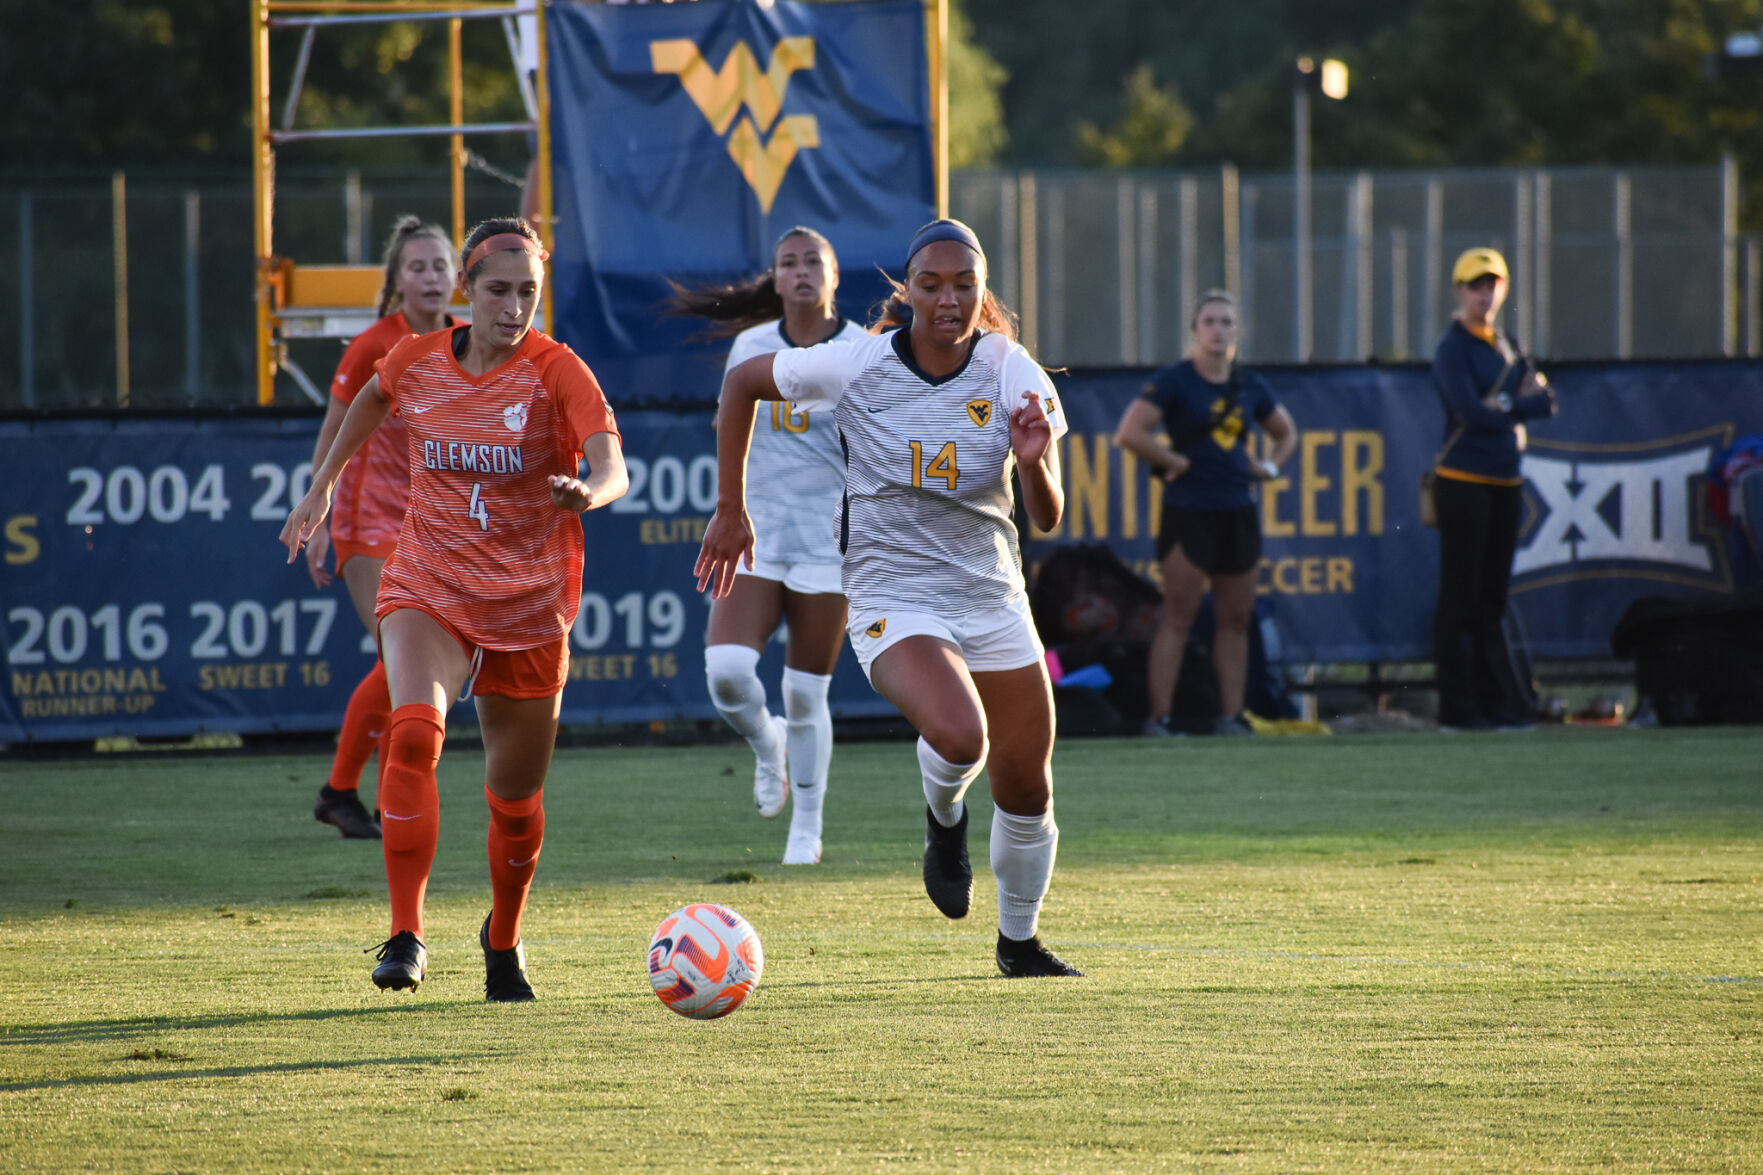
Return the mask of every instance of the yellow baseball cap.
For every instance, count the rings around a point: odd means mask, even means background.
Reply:
[[[1502,255],[1495,249],[1482,247],[1468,249],[1460,255],[1453,266],[1452,277],[1453,284],[1464,284],[1490,274],[1506,281],[1510,280],[1508,266]]]

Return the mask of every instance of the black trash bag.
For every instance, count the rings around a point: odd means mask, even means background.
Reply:
[[[1105,544],[1083,544],[1058,547],[1041,563],[1030,594],[1031,611],[1043,643],[1050,647],[1081,641],[1107,640],[1148,641],[1157,626],[1162,595],[1155,586],[1132,571]]]
[[[1722,602],[1704,603],[1661,597],[1637,598],[1612,630],[1612,649],[1617,656],[1634,660],[1638,710],[1649,707],[1663,725],[1742,724],[1763,723],[1763,589]]]

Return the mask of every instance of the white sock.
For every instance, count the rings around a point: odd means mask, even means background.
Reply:
[[[932,814],[943,827],[954,827],[963,815],[963,798],[968,787],[982,770],[985,756],[970,764],[954,764],[945,759],[921,736],[917,743],[917,756],[921,767],[925,797]]]
[[[832,722],[827,700],[832,677],[785,668],[782,677],[782,690],[788,729],[788,769],[793,809],[791,823],[792,831],[811,832],[818,836],[832,750]]]
[[[759,651],[737,644],[709,645],[705,651],[706,674],[711,701],[731,727],[746,738],[756,754],[767,755],[776,753],[776,733],[766,708],[765,690],[756,673]]]
[[[1031,816],[1016,815],[994,807],[990,845],[990,863],[997,882],[1000,932],[1009,939],[1025,940],[1036,935],[1039,912],[1050,881],[1057,849],[1058,832],[1050,802],[1043,814]]]

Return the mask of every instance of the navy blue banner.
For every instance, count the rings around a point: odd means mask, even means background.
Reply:
[[[622,408],[713,396],[727,346],[705,346],[691,337],[704,326],[658,313],[670,293],[667,278],[690,283],[739,280],[765,270],[777,237],[797,223],[816,227],[831,239],[841,264],[840,304],[849,317],[863,318],[883,291],[876,264],[897,273],[910,235],[935,214],[924,8],[918,0],[876,0],[832,5],[748,0],[704,0],[676,5],[553,5],[547,12],[557,242],[551,275],[555,334],[585,355]]]
[[[315,418],[244,420],[141,419],[0,424],[0,454],[9,486],[0,523],[0,618],[4,619],[5,681],[0,691],[0,742],[86,739],[113,735],[178,736],[204,731],[252,733],[333,729],[375,653],[341,583],[316,589],[302,561],[290,567],[276,540],[288,511],[308,487]],[[715,499],[714,435],[709,411],[620,413],[632,490],[613,506],[586,516],[587,555],[580,612],[570,637],[572,659],[562,721],[573,724],[715,717],[704,679],[702,652],[708,607],[689,573]],[[839,716],[889,713],[847,653],[835,674],[831,708]],[[782,637],[767,648],[760,671],[774,688],[782,669]]]
[[[0,599],[6,674],[0,693],[0,742],[334,728],[373,654],[341,584],[315,589],[302,565],[287,566],[275,536],[307,481],[316,418],[0,423],[0,456],[9,480],[0,519]],[[1701,485],[1710,456],[1739,436],[1763,431],[1763,364],[1715,363],[1578,365],[1553,371],[1563,412],[1535,426],[1525,463],[1527,511],[1514,573],[1514,598],[1537,656],[1607,658],[1612,627],[1635,597],[1657,594],[1718,598],[1758,577],[1758,569],[1707,515]],[[1426,660],[1436,578],[1436,534],[1418,525],[1416,483],[1442,438],[1442,415],[1422,368],[1267,369],[1264,374],[1302,432],[1297,454],[1259,501],[1267,547],[1260,574],[1295,661]],[[706,405],[693,411],[627,410],[620,417],[633,486],[623,501],[586,516],[587,562],[562,715],[568,724],[712,717],[701,655],[708,608],[689,575],[715,496],[714,437]],[[1148,373],[1125,371],[1057,375],[1072,431],[1062,444],[1067,511],[1058,532],[1029,545],[1031,562],[1057,542],[1104,541],[1150,576],[1158,501],[1142,466],[1109,443],[1117,421]],[[847,652],[835,676],[831,701],[837,715],[888,713]],[[761,666],[765,681],[776,683],[782,647],[774,641]]]
[[[1608,657],[1610,632],[1631,601],[1643,595],[1724,596],[1758,575],[1730,533],[1708,518],[1702,485],[1709,458],[1738,436],[1763,431],[1763,366],[1735,361],[1676,364],[1578,364],[1550,370],[1562,407],[1557,418],[1532,423],[1524,465],[1526,506],[1513,578],[1513,598],[1536,657]],[[1266,548],[1259,575],[1287,636],[1287,659],[1303,662],[1429,660],[1431,615],[1437,586],[1437,534],[1419,524],[1417,483],[1444,438],[1443,413],[1424,367],[1262,368],[1276,398],[1292,412],[1302,437],[1282,477],[1264,486],[1259,500]],[[1066,516],[1056,534],[1030,547],[1030,560],[1043,556],[1046,542],[1104,541],[1155,582],[1154,543],[1161,502],[1141,464],[1109,443],[1121,414],[1145,382],[1144,372],[1116,371],[1057,376],[1072,429],[1063,446]]]

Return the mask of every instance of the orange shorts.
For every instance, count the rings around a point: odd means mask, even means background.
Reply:
[[[331,545],[335,556],[337,574],[342,574],[343,566],[352,558],[358,556],[372,557],[383,561],[390,558],[396,547],[395,541],[376,543],[362,543],[349,540],[338,539],[333,536]]]
[[[567,633],[542,646],[523,650],[494,650],[475,645],[443,617],[425,608],[414,608],[436,621],[472,658],[474,671],[467,681],[472,696],[494,695],[517,699],[551,698],[560,693],[568,678],[569,650]],[[378,619],[383,620],[387,612],[381,612]]]

